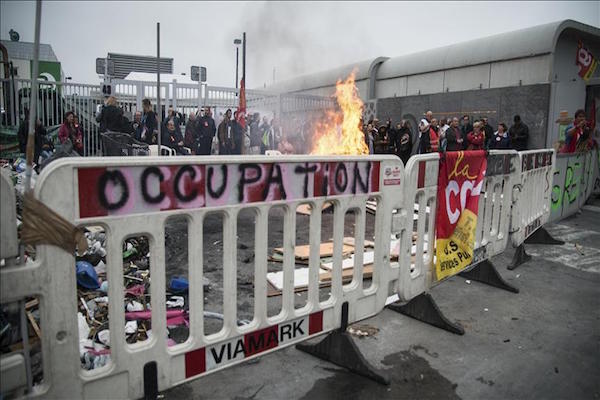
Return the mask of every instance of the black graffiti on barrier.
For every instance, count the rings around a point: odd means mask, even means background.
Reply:
[[[264,178],[262,164],[250,163],[243,163],[238,166],[240,176],[237,185],[239,202],[250,201],[265,201],[274,185],[279,192],[280,199],[286,200],[287,196],[281,165],[274,163],[265,165],[266,169]],[[128,201],[130,196],[130,189],[123,173],[119,170],[108,170],[103,172],[98,181],[98,193],[100,205],[110,211],[121,209]],[[353,176],[351,180],[345,162],[336,163],[333,178],[333,185],[338,194],[345,192],[351,182],[351,194],[362,193],[368,193],[372,166],[370,162],[366,162],[364,180],[359,167],[359,163],[355,161],[352,170]],[[157,204],[162,202],[169,194],[164,191],[165,176],[158,166],[149,166],[143,169],[140,178],[140,185],[143,201],[149,204]],[[197,176],[196,169],[189,165],[182,165],[176,172],[172,184],[174,197],[181,202],[191,202],[201,194],[196,186],[192,185],[187,193],[183,193],[180,188],[181,181],[186,176],[193,182]],[[227,165],[220,165],[222,181],[218,188],[214,188],[215,167],[207,165],[205,186],[208,195],[214,199],[221,199],[228,186],[228,170]],[[318,164],[305,163],[294,168],[294,175],[303,176],[303,198],[309,198],[310,176],[318,171]],[[315,196],[329,194],[329,163],[322,163],[324,171],[321,177],[321,182],[319,194],[315,192]],[[159,180],[159,191],[155,194],[149,192],[149,179],[153,176]],[[106,195],[106,189],[110,185],[115,189],[120,189],[119,199],[108,199]],[[260,182],[260,186],[250,187]]]
[[[129,198],[129,190],[128,190],[125,178],[120,171],[116,170],[117,171],[105,171],[100,178],[98,182],[99,196],[100,203],[106,210],[117,210],[124,206]],[[107,199],[105,191],[107,185],[109,181],[114,185],[120,185],[122,189],[121,196],[119,200],[115,202],[111,202]]]

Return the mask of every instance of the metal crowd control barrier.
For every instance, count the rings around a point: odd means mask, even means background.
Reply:
[[[0,281],[2,304],[38,295],[43,329],[42,339],[44,382],[35,393],[47,398],[141,398],[146,390],[164,390],[191,379],[219,370],[377,314],[384,307],[392,274],[389,252],[393,209],[403,210],[404,169],[400,159],[391,156],[347,157],[256,157],[162,157],[60,159],[44,169],[35,186],[35,197],[75,225],[102,225],[107,233],[107,259],[111,361],[106,366],[88,372],[80,369],[74,256],[54,246],[38,245],[36,260],[23,266],[2,268]],[[190,332],[187,342],[171,347],[166,343],[165,266],[165,221],[172,215],[185,215],[189,222],[189,298]],[[151,247],[150,269],[152,278],[152,337],[148,341],[131,346],[125,344],[124,292],[121,248],[125,238],[141,234],[148,236]],[[294,281],[295,211],[299,204],[310,204],[313,210],[320,210],[326,200],[334,203],[333,241],[334,251],[331,296],[327,302],[319,303],[318,282],[321,212],[313,212],[310,217],[310,248],[308,297],[306,307],[294,309]],[[223,328],[215,334],[205,336],[203,323],[204,299],[202,277],[202,228],[206,214],[216,210],[224,214],[223,260],[224,319]],[[256,211],[254,317],[248,325],[238,326],[236,312],[237,239],[237,215],[245,207]],[[372,286],[363,290],[361,268],[356,268],[351,285],[342,285],[342,246],[346,210],[356,210],[356,265],[362,265],[366,200],[371,197],[379,199],[376,220]],[[267,230],[269,209],[277,205],[285,206],[282,308],[278,315],[267,318]],[[321,356],[327,340],[336,340],[333,331],[312,353]],[[381,377],[367,369],[358,372],[382,381]]]

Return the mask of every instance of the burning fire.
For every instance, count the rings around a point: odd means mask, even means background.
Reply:
[[[355,77],[356,71],[353,71],[345,81],[338,80],[336,84],[336,96],[338,105],[340,106],[341,112],[328,111],[326,119],[317,123],[313,138],[313,146],[311,154],[318,155],[354,155],[369,154],[369,149],[365,142],[363,133],[360,126],[363,107],[363,103],[358,95],[358,91],[355,85]]]

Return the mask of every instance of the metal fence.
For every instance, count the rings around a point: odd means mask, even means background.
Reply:
[[[66,82],[58,82],[39,81],[38,115],[44,126],[49,127],[62,124],[65,112],[72,111],[78,115],[84,134],[84,156],[97,155],[100,149],[99,126],[95,119],[96,114],[107,96],[102,93],[102,84],[95,85]],[[160,96],[163,112],[170,107],[187,116],[201,107],[210,106],[216,111],[212,114],[216,117],[228,108],[234,109],[239,106],[239,89],[198,84],[184,84],[174,81],[161,83]],[[298,94],[281,94],[258,90],[246,90],[247,111],[256,111],[279,116],[290,116],[320,110],[335,108],[335,100],[331,98]],[[31,92],[31,79],[2,79],[0,83],[0,107],[2,111],[1,127],[15,130],[24,119],[26,111],[29,107]],[[118,106],[122,108],[126,117],[132,120],[136,111],[142,111],[142,100],[147,97],[155,106],[158,99],[157,83],[141,81],[119,80],[113,79],[111,83],[111,92],[117,98]]]

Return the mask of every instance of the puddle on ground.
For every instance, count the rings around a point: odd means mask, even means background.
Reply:
[[[311,389],[301,398],[306,400],[319,399],[342,399],[346,400],[371,398],[378,399],[418,398],[437,399],[461,399],[455,392],[457,385],[448,380],[436,370],[432,368],[427,360],[410,351],[404,351],[386,356],[382,363],[390,368],[385,369],[386,373],[390,376],[391,382],[389,386],[383,385],[343,369],[336,369],[334,375],[317,381]]]

